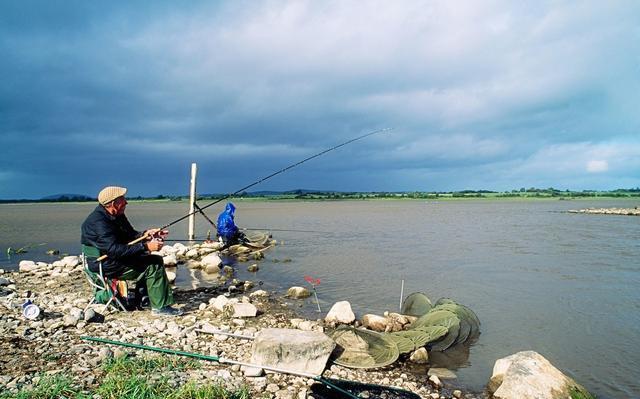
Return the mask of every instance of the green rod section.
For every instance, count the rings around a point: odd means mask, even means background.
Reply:
[[[115,345],[157,352],[168,354],[178,355],[200,359],[209,361],[220,362],[220,358],[215,356],[210,356],[194,353],[179,351],[148,346],[117,341],[105,339],[94,337],[85,336],[81,336],[80,339],[91,341]]]
[[[162,353],[182,356],[221,363],[237,364],[274,371],[281,373],[303,376],[314,379],[316,381],[352,399],[360,399],[359,397],[333,384],[320,376],[315,376],[307,373],[303,373],[264,366],[234,361],[214,356],[209,356],[196,353],[180,351],[130,343],[88,336],[81,336],[80,339],[90,341],[115,345],[144,350],[152,351]]]

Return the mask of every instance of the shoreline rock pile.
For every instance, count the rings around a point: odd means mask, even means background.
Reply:
[[[154,317],[147,311],[101,313],[103,305],[88,305],[92,294],[86,281],[79,257],[66,257],[55,263],[23,261],[16,272],[0,272],[0,388],[15,392],[23,387],[33,385],[45,374],[67,373],[82,390],[90,392],[99,385],[102,372],[100,366],[107,359],[125,354],[140,356],[158,356],[147,352],[81,341],[80,336],[91,336],[119,341],[223,357],[245,362],[251,362],[254,342],[221,334],[204,334],[200,330],[218,330],[238,335],[255,336],[265,329],[282,329],[323,333],[326,327],[324,321],[300,320],[279,296],[262,290],[230,290],[222,285],[191,290],[175,290],[176,302],[186,311],[186,316],[170,319]],[[290,398],[313,397],[311,386],[316,382],[312,379],[281,374],[251,374],[250,369],[204,362],[201,369],[185,371],[170,371],[168,377],[176,386],[192,381],[199,383],[218,382],[232,390],[246,384],[255,397]],[[414,392],[423,398],[483,398],[481,393],[465,393],[453,386],[445,386],[427,375],[415,375],[405,370],[401,364],[370,371],[355,370],[336,365],[328,365],[323,377],[345,379],[366,383],[392,386]],[[40,317],[34,321],[22,316],[22,305],[28,298],[41,309]],[[236,282],[241,287],[251,287],[251,282]],[[336,321],[348,322],[352,318],[339,316]]]
[[[620,215],[640,216],[640,208],[636,207],[632,208],[591,208],[576,210],[570,210],[567,212],[572,213],[595,214]]]
[[[95,304],[88,306],[92,293],[85,279],[80,257],[68,256],[50,264],[42,262],[22,261],[15,272],[0,271],[0,389],[15,392],[24,387],[32,386],[45,375],[64,373],[71,377],[74,383],[86,392],[93,392],[100,384],[103,373],[101,366],[107,359],[124,355],[148,357],[161,356],[140,350],[102,345],[82,340],[82,335],[226,358],[242,362],[256,360],[254,340],[234,336],[257,337],[263,331],[282,329],[322,334],[327,330],[342,325],[362,326],[364,321],[357,320],[348,301],[337,302],[324,320],[306,320],[298,318],[279,293],[254,290],[252,281],[241,282],[233,279],[233,269],[226,273],[217,253],[220,248],[213,243],[190,247],[177,245],[164,247],[163,257],[175,256],[176,263],[203,269],[216,267],[221,284],[193,289],[176,289],[173,296],[186,315],[175,318],[154,317],[149,311],[119,312],[103,311],[103,305]],[[476,399],[489,397],[487,392],[464,392],[450,380],[443,384],[443,379],[456,377],[448,370],[429,369],[428,373],[411,373],[409,363],[429,362],[426,351],[419,347],[412,356],[385,367],[369,370],[347,368],[336,364],[328,365],[322,377],[341,379],[400,388],[415,393],[424,399],[455,398]],[[190,382],[200,384],[217,382],[231,390],[246,385],[254,397],[298,399],[317,397],[313,392],[314,379],[284,374],[267,373],[248,367],[202,362],[202,367],[194,370],[169,370],[164,375],[174,387]],[[415,319],[410,316],[386,313],[379,327],[385,331],[405,330]],[[22,305],[28,298],[42,310],[38,318],[31,320],[22,316]],[[250,256],[255,250],[235,249]],[[365,323],[372,327],[373,318]]]

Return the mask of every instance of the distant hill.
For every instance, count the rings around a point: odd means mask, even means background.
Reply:
[[[46,201],[88,201],[93,200],[96,198],[81,194],[54,194],[46,197],[42,197],[41,200]]]

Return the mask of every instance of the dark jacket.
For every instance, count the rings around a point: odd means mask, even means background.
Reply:
[[[101,255],[106,255],[109,257],[102,262],[103,272],[106,277],[116,277],[122,274],[128,263],[130,263],[138,257],[147,253],[145,245],[141,242],[133,245],[126,245],[130,242],[141,236],[143,233],[136,231],[131,225],[125,215],[115,216],[108,214],[103,206],[98,205],[95,209],[86,219],[82,225],[81,230],[81,244],[92,246],[99,249]],[[98,272],[98,262],[92,262],[89,267],[93,272]]]

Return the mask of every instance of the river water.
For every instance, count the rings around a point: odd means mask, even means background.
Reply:
[[[236,222],[242,227],[299,230],[306,232],[271,231],[280,244],[267,252],[257,275],[248,276],[245,265],[237,265],[239,277],[262,281],[264,289],[281,291],[292,285],[305,285],[304,275],[322,280],[317,289],[321,307],[325,313],[335,301],[349,300],[357,316],[398,310],[402,280],[405,293],[424,291],[433,301],[447,296],[473,309],[482,322],[480,338],[469,348],[432,358],[436,364],[454,369],[458,376],[458,385],[480,391],[489,379],[495,360],[522,350],[536,350],[600,398],[640,397],[640,288],[640,218],[629,216],[569,214],[565,210],[592,207],[631,207],[640,205],[638,200],[586,200],[574,201],[540,200],[378,201],[293,202],[279,201],[237,201]],[[53,248],[76,255],[79,251],[79,225],[95,205],[87,204],[0,204],[0,249],[3,253],[0,268],[14,269],[20,259],[53,261],[43,251]],[[187,202],[130,203],[127,213],[133,225],[141,229],[168,223],[187,213]],[[32,247],[26,255],[6,259],[6,248],[42,243],[46,245]],[[323,317],[310,299],[299,310],[309,318]],[[181,239],[186,236],[186,221],[173,226],[170,238]],[[202,217],[197,219],[197,236],[203,237],[209,227]],[[190,285],[188,273],[180,272],[177,285]],[[222,208],[222,204],[207,210],[213,219]]]

